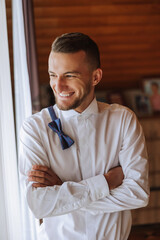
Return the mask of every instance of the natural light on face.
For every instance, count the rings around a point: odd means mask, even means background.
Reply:
[[[84,51],[80,51],[76,53],[57,53],[51,52],[49,59],[49,66],[50,84],[55,96],[56,101],[57,105],[61,110],[65,110],[74,109],[79,112],[83,111],[88,104],[93,98],[93,94],[92,77],[92,73],[88,66],[86,62],[86,57]]]

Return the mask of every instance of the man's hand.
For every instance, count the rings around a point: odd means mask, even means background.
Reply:
[[[33,182],[32,186],[37,188],[38,187],[44,187],[57,185],[61,185],[62,183],[62,182],[58,176],[49,168],[45,166],[39,165],[34,165],[33,164],[32,169],[28,174],[28,181],[33,181],[34,183]]]
[[[104,174],[105,177],[108,183],[110,191],[111,190],[121,185],[123,181],[124,177],[123,170],[122,172],[122,167],[119,166],[111,169],[110,169],[108,173]]]

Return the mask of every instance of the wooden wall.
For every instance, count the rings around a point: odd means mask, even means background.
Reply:
[[[48,74],[48,57],[52,41],[59,35],[66,32],[79,31],[88,34],[96,41],[99,46],[101,54],[101,59],[103,71],[103,79],[98,89],[118,88],[119,89],[139,87],[139,81],[144,77],[160,76],[160,0],[33,0],[35,23],[36,42],[37,50],[39,74],[39,80],[40,84],[46,83],[49,81]],[[11,29],[11,7],[10,0],[6,0],[7,4],[8,24]],[[10,45],[12,49],[11,36],[11,31],[9,30]]]
[[[48,81],[47,62],[51,44],[55,37],[63,33],[77,31],[85,33],[91,36],[97,43],[100,49],[103,72],[103,80],[99,86],[99,88],[130,88],[139,86],[139,81],[144,77],[149,76],[160,76],[160,1],[148,0],[84,0],[33,0],[34,5],[35,23],[38,60],[40,79],[40,83],[44,83]]]

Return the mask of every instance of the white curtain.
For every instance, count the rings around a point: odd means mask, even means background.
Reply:
[[[14,66],[14,75],[15,97],[15,112],[17,140],[19,139],[19,134],[20,128],[24,119],[32,114],[31,97],[29,82],[29,77],[27,65],[26,46],[25,42],[24,25],[24,21],[22,7],[22,0],[14,0],[12,3],[12,7],[13,29],[13,44]],[[20,197],[21,201],[22,219],[23,238],[20,240],[36,240],[37,236],[36,227],[38,223],[33,216],[28,207],[23,193],[23,189],[21,189],[21,193]],[[17,143],[18,146],[18,140]]]
[[[16,147],[13,108],[12,95],[11,84],[10,69],[9,58],[8,43],[7,32],[6,15],[5,0],[0,0],[0,240],[22,240],[21,221],[20,205],[19,196],[18,171],[17,173],[17,162]]]

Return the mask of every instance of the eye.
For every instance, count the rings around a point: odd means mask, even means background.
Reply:
[[[68,74],[67,73],[66,78],[76,78],[76,75],[72,74]]]
[[[66,76],[67,78],[71,78],[75,76],[74,75],[68,74]]]
[[[51,78],[55,78],[56,76],[56,74],[50,74],[49,77]]]

